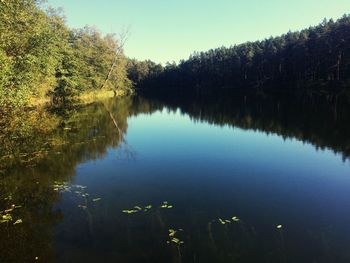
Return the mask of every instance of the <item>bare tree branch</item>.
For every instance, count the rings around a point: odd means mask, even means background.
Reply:
[[[119,57],[123,52],[125,43],[126,43],[130,35],[130,28],[129,26],[123,30],[119,35],[119,38],[118,45],[115,51],[115,57],[109,71],[107,76],[101,88],[102,89],[105,87],[109,79],[117,62]]]

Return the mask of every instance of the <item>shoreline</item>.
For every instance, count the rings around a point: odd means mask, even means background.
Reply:
[[[109,90],[105,90],[103,91],[92,91],[83,93],[77,96],[73,96],[73,101],[76,101],[72,104],[87,104],[92,103],[99,100],[104,99],[110,98],[117,97],[119,98],[127,95],[127,92],[124,90],[115,90],[117,91]],[[32,108],[45,106],[50,104],[52,102],[51,101],[50,97],[38,98],[33,97],[29,99],[29,103],[27,107]]]

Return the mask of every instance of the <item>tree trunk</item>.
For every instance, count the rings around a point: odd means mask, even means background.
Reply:
[[[340,78],[340,67],[342,56],[341,51],[339,51],[337,63],[337,79],[339,82]]]

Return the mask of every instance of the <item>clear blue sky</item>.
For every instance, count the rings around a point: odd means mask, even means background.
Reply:
[[[299,30],[308,26],[317,24],[325,18],[338,18],[345,13],[350,13],[350,0],[47,0],[53,7],[63,7],[67,18],[68,25],[72,27],[81,27],[87,24],[97,26],[103,33],[120,32],[123,27],[131,26],[131,35],[125,48],[125,52],[127,56],[139,59],[150,59],[157,62],[176,61],[188,58],[193,51],[202,51],[221,46],[228,46],[278,35],[285,33],[289,30]]]

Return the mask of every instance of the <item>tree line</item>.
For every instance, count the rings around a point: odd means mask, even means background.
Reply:
[[[178,63],[168,63],[164,66],[151,61],[139,61],[127,58],[122,51],[122,43],[112,34],[103,35],[96,28],[87,26],[80,29],[71,29],[66,25],[63,13],[44,4],[42,0],[1,0],[0,8],[0,113],[5,110],[27,105],[31,98],[50,98],[53,104],[64,104],[78,94],[92,91],[111,90],[130,90],[135,85],[140,88],[157,90],[183,88],[190,90],[200,91],[210,87],[261,88],[274,85],[278,89],[307,85],[326,86],[331,82],[346,87],[350,84],[350,15],[345,15],[337,21],[325,20],[320,25],[297,32],[290,32],[278,37],[226,47],[222,47],[204,52],[195,52],[189,58]],[[343,87],[342,91],[349,93],[349,89]]]
[[[281,83],[287,84],[291,87],[316,85],[318,87],[332,83],[340,84],[345,86],[350,84],[350,15],[345,15],[336,21],[326,19],[319,25],[296,32],[289,32],[281,36],[273,37],[260,41],[246,43],[229,47],[222,47],[204,52],[195,52],[186,60],[182,60],[178,64],[168,63],[165,67],[161,68],[148,61],[137,64],[131,71],[130,78],[137,83],[140,88],[157,89],[182,88],[200,90],[209,87],[236,87],[244,88],[248,87],[259,88],[270,86],[280,89],[288,88],[288,85],[281,85]],[[150,74],[144,74],[149,70]]]
[[[80,29],[71,29],[67,27],[64,16],[60,10],[51,8],[40,0],[1,0],[0,6],[0,109],[4,110],[27,105],[31,98],[44,98],[48,96],[56,103],[64,103],[71,97],[84,92],[106,90],[130,89],[132,84],[127,75],[127,60],[122,51],[120,43],[113,34],[102,35],[96,28],[87,26]],[[111,70],[112,65],[115,60],[116,62]]]

